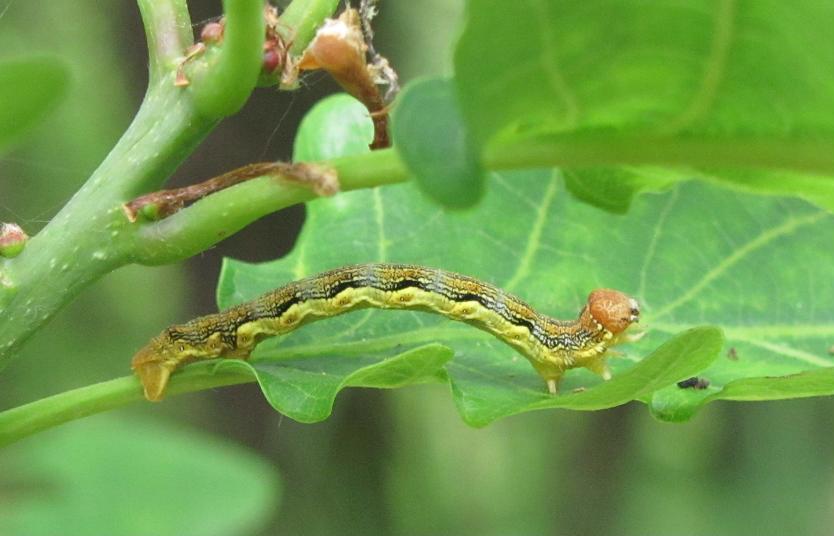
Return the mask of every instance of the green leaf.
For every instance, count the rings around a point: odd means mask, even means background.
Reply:
[[[283,353],[278,360],[270,356],[256,358],[249,362],[229,360],[219,362],[218,367],[238,367],[251,371],[256,378],[267,400],[278,411],[300,422],[316,422],[326,419],[331,413],[336,396],[339,391],[348,387],[397,388],[413,384],[430,383],[446,380],[443,367],[452,357],[453,353],[451,349],[439,344],[428,344],[409,349],[384,347],[378,351],[362,348],[350,349],[344,346],[337,349],[328,344],[317,348],[313,345],[305,349],[312,357],[289,359]]]
[[[765,170],[780,177],[778,181],[758,177],[743,181],[747,187],[767,192],[790,192],[834,211],[834,89],[826,66],[834,64],[834,45],[828,22],[834,18],[834,4],[809,0],[787,3],[774,0],[740,3],[729,0],[687,0],[673,4],[657,0],[604,0],[590,4],[583,2],[472,0],[468,3],[467,23],[455,52],[457,94],[470,132],[479,144],[541,144],[541,154],[558,155],[562,167],[662,164],[697,169],[736,184],[739,170]],[[624,205],[630,193],[622,191],[617,207]]]
[[[697,373],[712,382],[708,394],[720,392],[734,381],[758,378],[751,389],[764,400],[775,396],[771,381],[783,387],[779,397],[818,394],[818,387],[767,379],[832,366],[834,359],[827,352],[834,329],[834,309],[828,305],[834,292],[834,250],[828,246],[834,231],[833,218],[803,201],[737,193],[698,182],[679,183],[664,192],[636,199],[628,215],[613,215],[575,202],[564,190],[556,173],[532,171],[493,174],[484,199],[473,211],[442,214],[410,185],[347,193],[310,203],[307,222],[294,251],[283,260],[255,265],[227,260],[218,289],[221,308],[244,301],[301,277],[346,264],[369,262],[410,262],[468,274],[493,283],[525,299],[541,312],[560,318],[575,318],[592,288],[616,288],[634,295],[641,302],[647,335],[640,343],[623,346],[626,358],[611,358],[616,384],[639,361],[674,336],[704,323],[721,327],[728,341],[720,359],[704,370],[717,334],[703,335],[701,350],[693,349],[690,357],[674,360],[660,382],[668,385]],[[453,348],[456,357],[446,367],[457,406],[469,423],[481,425],[493,419],[548,404],[563,404],[545,396],[544,384],[524,358],[490,335],[439,316],[420,312],[368,310],[330,318],[261,344],[256,357],[264,362],[321,358],[316,364],[326,373],[362,356],[377,360],[435,341]],[[580,386],[589,389],[575,400],[594,401],[595,408],[623,403],[626,394],[649,402],[647,392],[661,387],[643,376],[644,386],[610,387],[586,371],[570,371],[561,389],[565,394]],[[702,404],[697,396],[673,401],[665,410],[691,414]],[[738,359],[722,357],[732,346]],[[662,363],[669,356],[659,349],[656,354]]]
[[[374,137],[373,124],[370,119],[366,108],[357,100],[346,94],[336,94],[319,101],[305,116],[301,123],[295,140],[293,161],[316,161],[369,152],[368,145]]]
[[[274,470],[268,463],[239,447],[219,441],[204,434],[148,420],[97,417],[49,432],[4,450],[0,456],[0,496],[0,533],[39,536],[75,534],[95,535],[223,535],[256,533],[274,514],[278,499],[278,481]]]
[[[722,387],[709,387],[704,391],[684,389],[668,388],[655,392],[651,399],[651,410],[654,416],[662,420],[673,422],[681,422],[689,419],[702,407],[709,402],[717,400],[740,401],[753,401],[776,400],[834,395],[834,368],[829,367],[783,376],[754,377],[730,381]]]
[[[672,338],[638,363],[613,379],[590,390],[566,393],[556,397],[512,381],[484,383],[484,367],[474,359],[456,361],[450,368],[454,389],[457,395],[456,403],[465,421],[474,426],[483,426],[503,416],[537,409],[558,408],[581,410],[596,410],[618,406],[651,394],[655,390],[697,373],[707,367],[716,359],[723,343],[723,337],[718,329],[711,327],[690,329]],[[492,378],[502,376],[503,363],[490,363]],[[505,374],[512,378],[512,371],[506,370]],[[505,408],[512,408],[511,413]]]
[[[56,58],[46,57],[32,57],[4,61],[0,62],[0,151],[21,137],[30,128],[42,119],[65,95],[69,81],[69,75],[63,63]]]
[[[466,208],[472,206],[482,197],[484,188],[484,176],[478,158],[478,151],[473,148],[462,118],[452,82],[445,79],[428,79],[409,84],[399,98],[393,123],[393,135],[397,151],[422,191],[438,202],[450,208]]]

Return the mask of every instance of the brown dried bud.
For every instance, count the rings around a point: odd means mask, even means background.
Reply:
[[[208,23],[202,28],[200,35],[200,40],[204,43],[209,43],[214,44],[218,43],[223,39],[224,29],[224,24],[222,18],[221,21]]]
[[[266,41],[264,44],[264,48],[262,64],[262,70],[267,73],[273,73],[280,70],[283,67],[285,54],[282,55],[281,48],[276,41]]]

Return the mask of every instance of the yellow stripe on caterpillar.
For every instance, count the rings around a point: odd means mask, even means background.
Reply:
[[[553,394],[558,393],[558,384],[565,371],[572,368],[585,367],[607,379],[611,377],[606,362],[606,353],[612,346],[637,339],[643,334],[627,335],[626,330],[639,319],[640,310],[636,300],[617,290],[599,289],[592,292],[576,320],[563,321],[538,313],[522,300],[494,286],[470,277],[438,269],[402,264],[365,264],[339,268],[294,282],[267,293],[252,301],[166,329],[135,354],[131,367],[139,377],[148,400],[159,400],[163,397],[170,374],[183,365],[192,361],[225,357],[246,359],[261,339],[287,333],[309,322],[362,308],[411,309],[437,313],[472,325],[489,332],[516,349],[529,360]]]

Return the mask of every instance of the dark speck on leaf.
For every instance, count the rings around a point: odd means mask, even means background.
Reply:
[[[685,380],[678,382],[677,385],[680,388],[689,388],[701,390],[708,388],[710,383],[706,378],[692,377]]]

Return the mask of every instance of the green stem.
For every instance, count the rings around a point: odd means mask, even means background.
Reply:
[[[0,448],[30,435],[60,424],[143,400],[142,387],[135,376],[127,376],[65,392],[5,411],[0,412]],[[225,370],[215,371],[216,363],[204,362],[191,365],[172,377],[167,391],[167,396],[254,381],[254,377],[249,373]]]
[[[262,0],[227,0],[227,33],[223,49],[217,52],[217,67],[223,75],[210,74],[201,80],[197,91],[174,87],[175,71],[190,38],[191,27],[185,2],[181,0],[138,0],[148,38],[152,82],[134,121],[107,157],[79,191],[43,230],[30,240],[27,247],[18,257],[4,260],[0,274],[0,363],[2,369],[24,341],[85,287],[105,274],[144,255],[131,250],[134,245],[135,226],[128,222],[120,208],[123,203],[159,186],[214,126],[222,114],[239,107],[254,86],[261,60],[261,46],[264,33]]]
[[[185,0],[137,0],[138,5],[143,19],[149,51],[149,58],[150,86],[155,85],[159,79],[167,73],[184,54],[186,49],[193,44],[193,39],[188,11]]]
[[[340,0],[294,0],[281,15],[278,31],[282,33],[281,37],[287,42],[292,44],[290,50],[294,55],[300,55],[311,41],[323,20],[334,12],[338,6]]]
[[[4,284],[8,291],[0,303],[0,366],[4,367],[20,345],[86,285],[130,260],[123,233],[129,226],[120,208],[122,203],[149,189],[158,187],[211,129],[214,123],[199,118],[194,109],[191,99],[173,84],[174,73],[170,72],[150,87],[134,120],[120,140],[83,186],[42,231],[32,238],[23,252],[4,264]],[[154,1],[143,4],[143,16],[146,22],[168,27],[188,14],[172,10],[184,8],[184,4]],[[151,64],[158,64],[157,51],[168,49],[150,43]],[[166,34],[163,28],[147,32],[161,39]]]
[[[834,168],[834,153],[823,150],[823,145],[809,142],[795,144],[754,142],[726,145],[722,142],[698,139],[591,138],[576,139],[551,136],[491,145],[484,155],[484,168],[488,170],[504,170],[540,167],[579,167],[595,165],[658,165],[696,167],[744,166],[766,168],[783,168],[830,173]],[[267,214],[315,198],[314,194],[308,189],[268,177],[261,177],[216,193],[162,221],[139,227],[135,235],[136,263],[159,264],[174,262],[195,255]],[[343,191],[387,185],[408,180],[409,173],[393,148],[330,161],[323,164],[335,168]]]
[[[136,226],[132,249],[135,253],[134,262],[153,265],[170,263],[193,256],[234,233],[263,216],[289,206],[312,199],[316,196],[310,189],[270,177],[260,177],[220,191],[209,196],[167,218],[152,224]],[[389,149],[335,160],[325,164],[336,169],[341,187],[344,191],[402,182],[408,178],[406,171],[395,151]]]
[[[745,143],[728,150],[721,143],[704,140],[584,139],[565,139],[554,136],[489,146],[484,155],[484,167],[488,170],[520,169],[538,167],[577,167],[605,164],[692,166],[745,165],[763,167],[785,165],[790,168],[812,170],[826,169],[834,164],[832,153],[822,151],[814,144],[799,144],[787,150],[777,145]],[[137,226],[134,238],[135,261],[144,264],[161,264],[174,262],[195,255],[267,214],[316,197],[309,189],[269,177],[260,177],[211,195],[166,219],[149,225]],[[393,148],[339,159],[323,163],[336,169],[342,191],[386,185],[406,181],[410,174]]]
[[[192,91],[197,109],[205,117],[218,119],[235,113],[243,106],[257,83],[262,63],[262,52],[265,33],[265,25],[263,13],[264,0],[224,0],[225,26],[222,45],[211,48],[205,56],[194,62],[194,69],[189,71]]]

